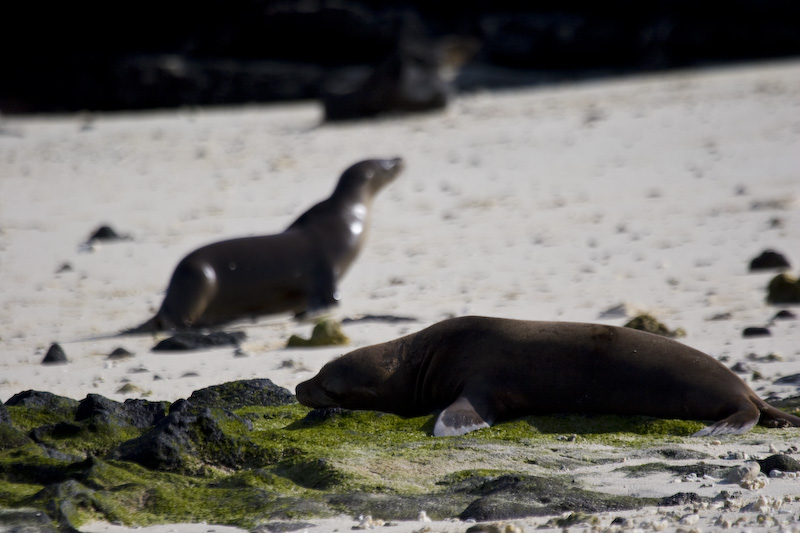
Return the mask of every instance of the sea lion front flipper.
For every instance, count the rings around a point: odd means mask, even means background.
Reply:
[[[463,394],[450,405],[443,410],[439,415],[436,421],[433,432],[434,436],[456,436],[463,435],[475,430],[490,427],[493,421],[493,417],[489,417],[485,412],[484,403],[475,401],[475,396],[470,396]]]
[[[308,297],[307,305],[305,309],[295,314],[295,318],[299,320],[308,320],[325,314],[329,311],[331,307],[338,305],[340,298],[340,294],[336,286],[336,274],[328,265],[320,264],[313,269],[313,274],[311,277],[311,282],[307,289]]]

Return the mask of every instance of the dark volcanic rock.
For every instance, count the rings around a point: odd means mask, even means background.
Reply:
[[[217,385],[194,391],[188,399],[192,406],[197,408],[212,407],[235,410],[245,406],[271,406],[286,405],[297,402],[294,395],[284,388],[278,386],[268,379],[254,379],[252,380],[244,380]]]
[[[766,458],[766,459],[756,461],[760,465],[761,471],[767,474],[773,470],[777,470],[785,472],[800,472],[800,461],[797,460],[789,456],[781,454],[777,454]]]
[[[730,370],[736,373],[748,374],[754,371],[754,369],[751,365],[747,363],[742,361],[738,361],[738,362],[731,366]]]
[[[59,344],[55,343],[51,345],[41,363],[44,364],[64,364],[68,362],[67,356],[62,348]]]
[[[238,346],[246,337],[246,333],[239,331],[230,333],[221,331],[208,334],[204,334],[199,332],[182,332],[161,341],[151,351],[183,351],[204,349],[223,346]]]
[[[780,253],[773,250],[765,250],[758,256],[751,260],[749,267],[749,271],[754,271],[778,269],[789,269],[791,266],[785,256]]]
[[[779,311],[773,316],[773,320],[791,320],[796,319],[796,315],[791,311],[787,309],[784,309]]]
[[[658,505],[661,506],[680,506],[700,503],[709,499],[704,498],[695,493],[684,493],[682,492],[660,499]]]
[[[173,471],[189,471],[189,462],[196,453],[196,449],[189,436],[190,425],[197,421],[197,417],[191,413],[191,406],[184,400],[179,400],[173,404],[168,415],[162,419],[150,430],[141,436],[125,442],[108,453],[107,458],[132,461],[150,469]]]
[[[138,399],[127,399],[123,404],[96,394],[90,394],[80,402],[75,415],[75,421],[94,420],[100,420],[106,423],[118,425],[128,425],[141,429],[145,429],[156,423],[165,417],[168,405],[167,401],[155,402]]]
[[[253,423],[226,410],[226,405],[236,408],[247,405],[281,405],[294,402],[293,396],[286,397],[287,391],[275,386],[268,380],[252,380],[213,387],[196,392],[191,396],[197,400],[197,405],[188,400],[180,400],[173,404],[168,415],[159,421],[148,431],[139,437],[125,442],[108,453],[107,458],[133,461],[147,468],[186,473],[199,472],[207,463],[235,469],[249,462],[271,462],[274,458],[262,456],[265,452],[245,437],[229,436],[222,428],[238,427],[245,433],[251,430]]]
[[[118,347],[109,354],[107,358],[111,360],[117,360],[132,358],[135,354],[121,347]]]
[[[778,385],[800,385],[800,373],[796,373],[791,375],[783,376],[773,381],[773,384]]]
[[[765,327],[746,327],[742,332],[742,337],[751,337],[768,336],[772,335],[769,329]]]
[[[129,236],[120,234],[111,227],[107,225],[102,225],[96,230],[91,234],[87,242],[96,241],[106,241],[125,240],[129,239]]]

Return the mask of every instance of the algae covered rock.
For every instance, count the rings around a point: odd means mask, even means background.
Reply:
[[[5,405],[0,404],[0,451],[16,448],[32,442],[25,434],[14,427],[9,413]]]
[[[344,333],[341,328],[341,323],[330,320],[322,320],[316,324],[309,339],[305,339],[296,335],[292,335],[287,342],[287,347],[313,347],[339,345],[344,345],[349,344],[350,340]]]
[[[269,379],[251,379],[238,381],[212,386],[193,392],[188,400],[194,407],[214,407],[235,410],[247,406],[273,406],[286,405],[296,402],[294,395],[284,388],[276,385]]]
[[[571,479],[506,474],[489,480],[474,480],[480,482],[469,492],[480,496],[464,509],[459,516],[462,520],[474,519],[480,521],[499,520],[561,513],[567,511],[596,512],[629,509],[642,505],[655,504],[655,499],[611,495],[585,490],[576,486]]]
[[[775,276],[769,283],[767,289],[767,302],[771,304],[800,304],[800,280],[786,273]]]
[[[187,471],[191,469],[187,462],[195,463],[194,457],[196,450],[189,436],[190,425],[196,421],[196,417],[190,413],[190,405],[184,400],[179,400],[172,405],[169,414],[157,423],[146,433],[136,438],[129,440],[110,450],[106,457],[110,459],[115,459],[135,462],[147,468],[168,471]]]
[[[75,414],[75,421],[92,420],[100,420],[104,422],[122,426],[127,425],[142,429],[148,428],[166,416],[168,402],[154,402],[137,399],[129,399],[122,403],[117,402],[96,394],[89,394],[79,404]]]
[[[774,470],[778,470],[784,472],[800,472],[800,461],[784,454],[776,454],[766,458],[766,459],[755,461],[759,464],[761,471],[767,474]]]
[[[674,338],[686,336],[686,333],[681,327],[671,331],[667,326],[649,314],[640,314],[632,319],[623,326],[630,328],[656,334],[667,337]]]
[[[26,408],[28,423],[32,425],[45,420],[54,422],[65,419],[72,420],[77,410],[79,402],[75,400],[47,392],[28,390],[14,395],[4,404],[8,407],[22,407]]]
[[[31,508],[11,509],[4,509],[0,508],[0,531],[18,533],[57,533],[58,529],[47,514],[38,509]]]
[[[310,518],[367,514],[386,520],[416,519],[422,509],[432,518],[509,519],[525,515],[629,509],[659,502],[648,498],[626,498],[586,489],[573,473],[563,475],[565,465],[577,470],[599,462],[617,462],[635,450],[660,449],[697,430],[699,423],[656,421],[630,417],[526,417],[477,432],[467,438],[431,439],[432,416],[409,418],[373,411],[311,410],[297,403],[290,393],[265,379],[230,382],[196,391],[187,399],[173,403],[132,400],[120,403],[91,394],[80,402],[30,391],[17,396],[7,408],[9,423],[0,423],[0,427],[29,436],[0,451],[0,508],[34,508],[44,512],[63,531],[75,531],[86,521],[99,519],[131,527],[180,522],[202,522],[233,525],[251,530],[279,521],[297,522]],[[564,443],[558,436],[579,433],[579,442]],[[590,447],[577,449],[585,440]]]
[[[271,450],[264,450],[247,438],[247,433],[253,429],[252,423],[247,419],[232,413],[238,409],[255,406],[278,406],[296,403],[294,396],[268,379],[234,381],[193,392],[189,399],[175,402],[166,417],[158,421],[145,433],[120,445],[109,453],[108,458],[132,461],[152,469],[186,473],[202,471],[205,466],[220,466],[236,468],[246,463],[269,464],[274,460]]]

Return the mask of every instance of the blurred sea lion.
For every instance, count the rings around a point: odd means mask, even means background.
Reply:
[[[462,65],[472,57],[479,47],[476,40],[465,38],[449,37],[435,43],[404,41],[369,74],[358,81],[349,80],[345,87],[328,87],[322,95],[326,121],[338,121],[369,117],[385,113],[419,112],[446,108],[451,90],[451,82]]]
[[[338,284],[365,244],[372,204],[375,195],[402,171],[404,164],[400,158],[366,160],[352,165],[341,176],[335,189],[329,198],[313,206],[280,234],[232,239],[204,246],[192,252],[181,260],[174,271],[161,307],[154,317],[138,327],[124,333],[135,333],[214,326],[237,319],[288,312],[301,316],[321,311],[339,301]]]

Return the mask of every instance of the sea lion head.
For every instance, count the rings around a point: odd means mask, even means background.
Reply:
[[[398,174],[403,170],[404,166],[403,160],[399,157],[390,159],[373,159],[361,161],[348,168],[341,176],[333,195],[349,195],[353,193],[367,193],[370,199],[386,185],[395,179]]]
[[[391,398],[391,394],[387,394],[387,386],[397,367],[396,358],[381,349],[381,344],[358,349],[331,361],[322,367],[318,374],[311,379],[297,385],[296,390],[297,399],[301,404],[314,408],[324,408],[339,407],[349,409],[373,409],[382,410],[382,403]]]

